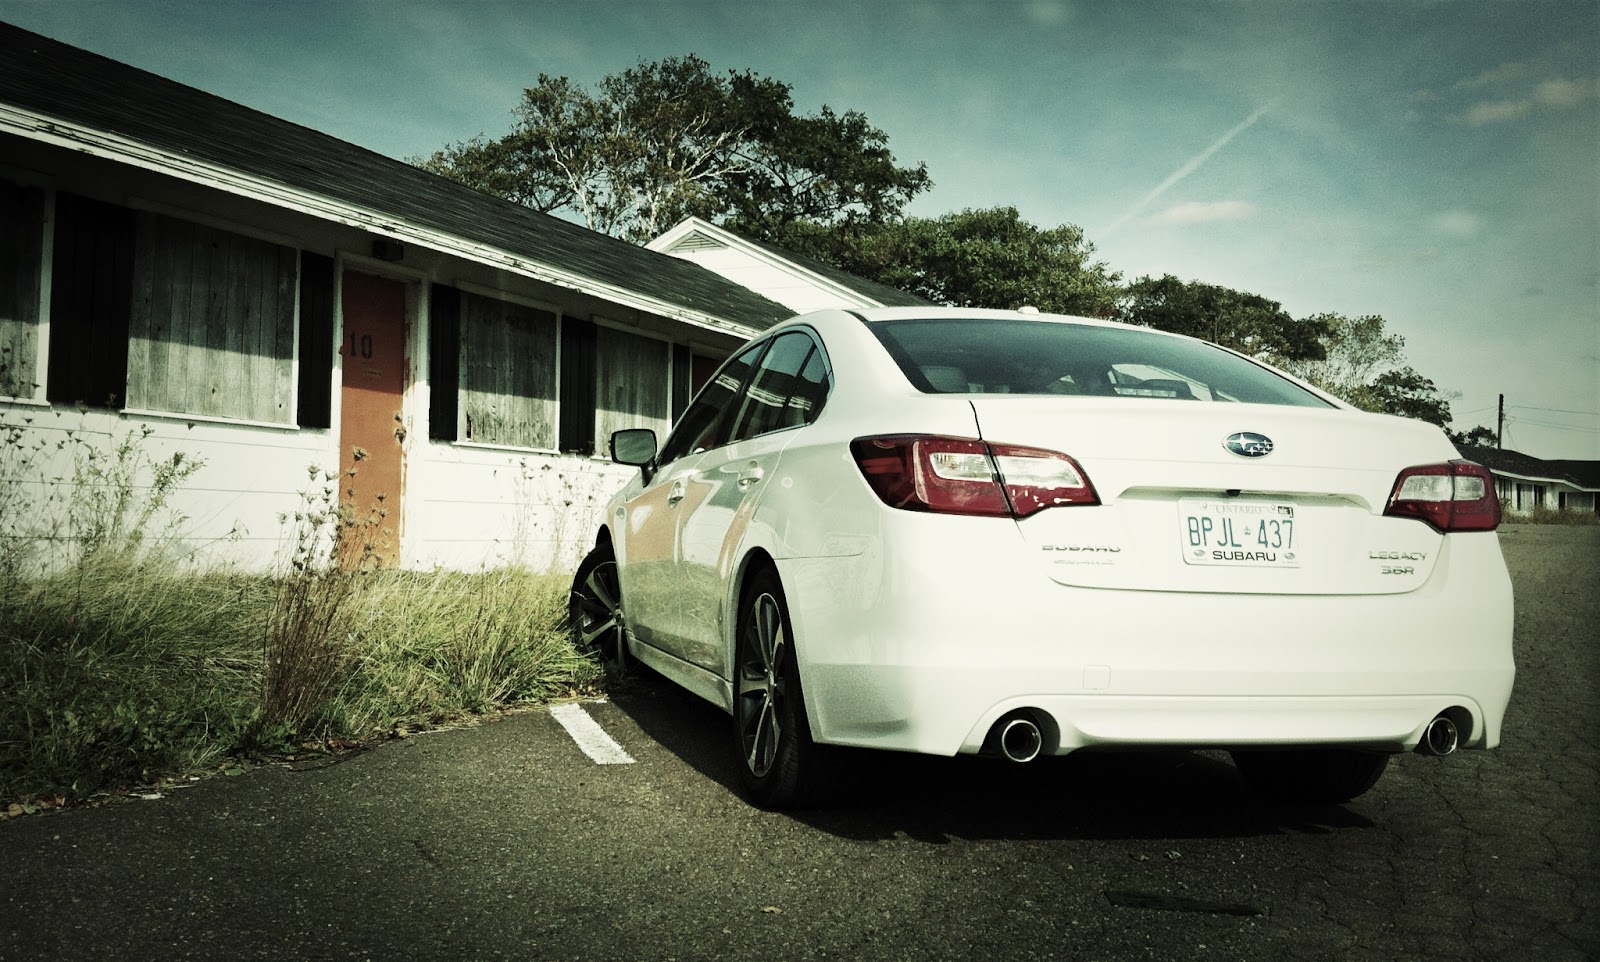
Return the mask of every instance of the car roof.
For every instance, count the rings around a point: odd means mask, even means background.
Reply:
[[[1000,309],[953,307],[887,307],[883,308],[856,309],[848,312],[869,323],[884,321],[915,319],[985,319],[1028,320],[1047,322],[1067,322],[1114,328],[1129,328],[1134,326],[1118,322],[1073,315],[1045,313],[1032,308]]]

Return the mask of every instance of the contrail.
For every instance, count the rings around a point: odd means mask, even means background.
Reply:
[[[1100,232],[1101,236],[1111,233],[1138,214],[1178,183],[1192,173],[1241,133],[1252,126],[1282,99],[1276,98],[1253,112],[1246,118],[1184,164],[1126,211],[1116,220]]]

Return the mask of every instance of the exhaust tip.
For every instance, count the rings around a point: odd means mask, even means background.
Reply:
[[[1030,762],[1039,756],[1043,747],[1043,737],[1039,726],[1033,719],[1026,717],[1014,717],[1000,724],[998,740],[1001,753],[1009,760],[1016,763]]]
[[[1459,729],[1454,721],[1447,714],[1441,713],[1428,724],[1416,749],[1423,754],[1442,757],[1452,754],[1459,747],[1460,739]]]

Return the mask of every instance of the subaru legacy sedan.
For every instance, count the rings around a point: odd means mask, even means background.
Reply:
[[[1488,470],[1463,459],[1435,425],[1362,411],[1259,361],[1200,340],[1110,322],[1021,311],[900,308],[815,313],[788,320],[744,346],[717,371],[664,440],[643,429],[613,434],[611,457],[640,471],[611,501],[572,587],[574,639],[618,675],[642,664],[725,710],[746,794],[760,806],[792,807],[819,801],[839,775],[839,746],[947,755],[985,753],[1017,763],[1084,750],[1159,748],[1226,749],[1250,785],[1291,801],[1344,802],[1371,788],[1395,753],[1495,748],[1512,686],[1512,591],[1496,533],[1502,512]]]

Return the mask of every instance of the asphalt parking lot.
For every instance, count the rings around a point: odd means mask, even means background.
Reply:
[[[1400,757],[1374,790],[1347,806],[1284,808],[1245,792],[1226,756],[1207,753],[1077,756],[1024,767],[973,759],[873,758],[852,801],[831,810],[789,816],[752,809],[739,798],[720,713],[663,685],[645,684],[581,708],[631,760],[597,765],[548,710],[398,741],[366,753],[203,780],[181,791],[0,822],[0,959],[438,959],[457,960],[762,959],[1249,959],[1592,959],[1600,950],[1600,528],[1507,526],[1501,536],[1516,581],[1518,679],[1499,751]]]

